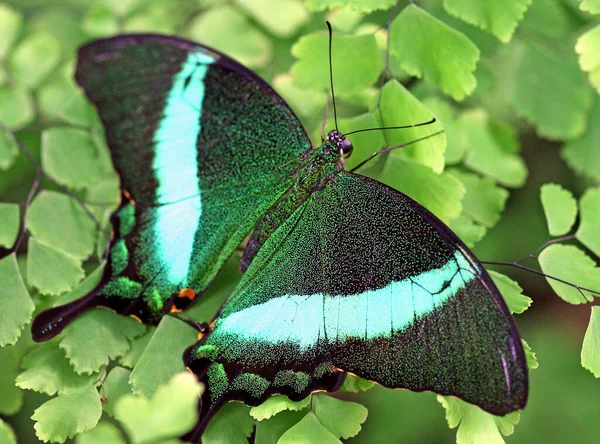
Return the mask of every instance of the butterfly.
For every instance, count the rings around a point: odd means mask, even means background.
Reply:
[[[231,253],[250,234],[241,265],[245,273],[212,322],[202,331],[198,342],[186,350],[183,362],[206,386],[201,400],[199,424],[186,438],[197,442],[210,418],[225,402],[235,400],[256,406],[275,393],[299,400],[318,390],[337,391],[348,372],[390,387],[453,395],[499,416],[525,407],[528,390],[527,368],[520,336],[499,291],[479,261],[446,225],[415,201],[393,188],[345,169],[344,157],[351,153],[352,143],[337,130],[331,131],[320,147],[313,147],[297,116],[274,90],[250,70],[215,50],[181,39],[155,35],[125,35],[92,43],[81,48],[75,77],[100,112],[115,166],[122,180],[123,203],[112,219],[113,238],[106,270],[99,287],[79,300],[41,313],[32,326],[34,340],[48,340],[85,309],[102,305],[151,323],[170,311],[182,309],[204,292]]]

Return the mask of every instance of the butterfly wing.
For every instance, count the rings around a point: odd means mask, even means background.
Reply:
[[[107,272],[99,287],[84,299],[43,314],[34,326],[34,338],[49,339],[77,314],[91,306],[104,305],[147,321],[154,321],[173,307],[182,308],[208,285],[230,255],[266,211],[287,189],[304,152],[311,148],[309,139],[297,118],[281,98],[259,77],[233,60],[213,50],[181,39],[152,35],[126,35],[95,42],[80,49],[76,78],[98,110],[104,126],[114,165],[121,178],[124,197],[122,207],[113,220],[114,239]]]
[[[344,373],[349,372],[389,387],[457,396],[492,413],[501,415],[524,407],[527,395],[527,370],[520,337],[501,295],[480,263],[459,239],[431,213],[405,195],[374,180],[349,173],[341,173],[323,189],[316,192],[263,246],[235,291],[216,318],[211,331],[185,353],[186,364],[207,383],[198,431],[222,401],[237,400],[256,405],[274,393],[283,393],[297,400],[317,389],[336,390]]]

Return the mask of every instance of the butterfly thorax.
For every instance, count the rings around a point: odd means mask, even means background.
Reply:
[[[246,246],[242,260],[241,268],[244,272],[260,248],[272,233],[300,207],[315,192],[326,186],[329,182],[334,181],[337,174],[346,169],[339,150],[334,144],[327,140],[323,145],[310,151],[304,155],[304,159],[294,175],[290,189],[273,205],[256,226]]]

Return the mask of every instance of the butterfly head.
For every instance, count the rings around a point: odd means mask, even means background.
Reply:
[[[353,148],[352,142],[337,130],[332,130],[328,133],[327,140],[338,148],[340,155],[346,158],[350,156],[352,152]]]

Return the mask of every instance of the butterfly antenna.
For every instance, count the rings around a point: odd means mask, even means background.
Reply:
[[[427,125],[432,124],[436,122],[436,118],[432,118],[432,119],[426,122],[415,124],[402,126],[382,127],[369,128],[357,130],[343,134],[346,136],[353,134],[370,131],[382,130],[403,129],[413,128]]]
[[[442,134],[445,130],[441,130],[436,132],[412,141],[406,143],[385,148],[375,152],[371,155],[349,171],[349,172],[353,172],[360,168],[377,156],[388,152],[396,149],[400,149],[405,147],[416,143],[436,136]]]
[[[339,133],[337,118],[337,115],[335,97],[333,80],[332,57],[332,40],[333,34],[331,25],[329,21],[326,22],[328,28],[329,36],[329,59],[330,83],[332,98],[333,106],[334,120],[336,129]]]

